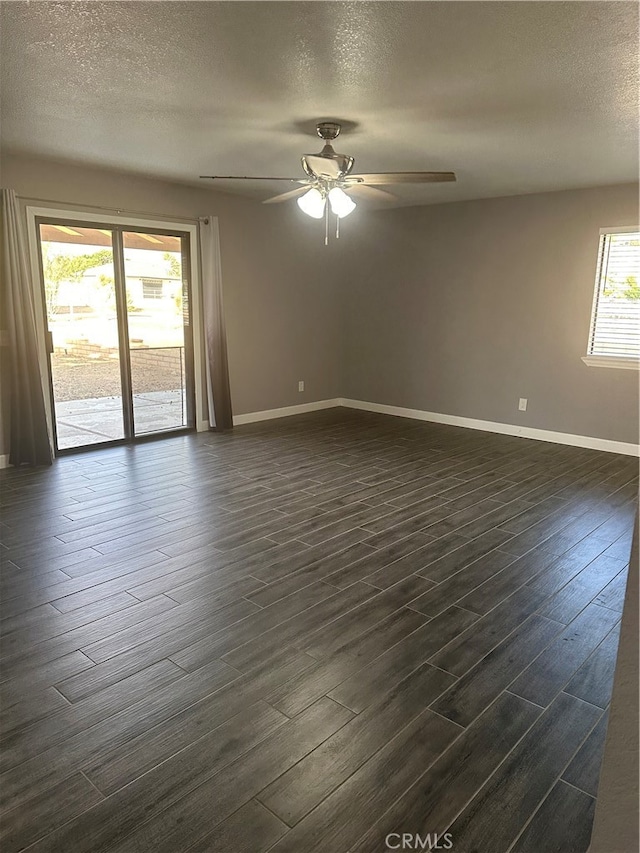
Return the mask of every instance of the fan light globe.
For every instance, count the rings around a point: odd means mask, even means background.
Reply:
[[[349,215],[356,207],[355,203],[342,189],[335,187],[330,190],[328,196],[332,212],[338,217],[343,218]]]
[[[301,210],[310,216],[317,219],[321,219],[324,213],[325,205],[325,199],[320,191],[316,188],[312,188],[296,201]]]

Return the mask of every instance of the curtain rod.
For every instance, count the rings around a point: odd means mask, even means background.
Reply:
[[[132,210],[116,207],[109,207],[94,205],[83,203],[40,198],[28,197],[17,195],[17,198],[25,202],[33,202],[84,208],[88,208],[92,210],[102,210],[110,213],[140,215],[170,220],[178,219],[182,221],[197,223],[209,217],[204,216],[196,218],[166,214],[160,214],[156,212]]]

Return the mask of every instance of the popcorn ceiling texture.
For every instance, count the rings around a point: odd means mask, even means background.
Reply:
[[[458,184],[398,187],[399,204],[421,204],[619,183],[637,179],[638,6],[634,3],[446,2],[399,3],[201,2],[13,2],[2,4],[3,145],[24,153],[194,183],[201,173],[301,175],[299,156],[321,147],[313,133],[314,119],[347,119],[354,127],[340,138],[338,150],[355,155],[357,171],[456,170]],[[265,198],[281,189],[281,185],[226,183],[220,189]]]

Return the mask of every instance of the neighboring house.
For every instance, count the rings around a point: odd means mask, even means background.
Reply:
[[[128,256],[125,260],[127,274],[125,278],[128,302],[131,307],[138,310],[153,309],[155,313],[160,309],[177,312],[182,292],[182,281],[171,274],[170,265],[164,258],[145,257],[143,260]],[[113,267],[110,262],[87,270],[78,281],[61,282],[56,299],[57,305],[63,309],[68,308],[71,312],[75,308],[86,307],[96,310],[104,310],[106,304],[113,302],[113,273]]]

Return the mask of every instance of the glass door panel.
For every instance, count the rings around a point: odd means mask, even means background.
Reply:
[[[56,431],[58,449],[66,449],[125,438],[119,335],[114,267],[113,234],[112,230],[71,225],[40,223],[39,230],[49,343]]]
[[[184,428],[190,425],[188,398],[187,365],[188,290],[183,272],[184,255],[183,237],[165,234],[124,231],[123,236],[123,263],[125,284],[134,432],[136,436]]]

